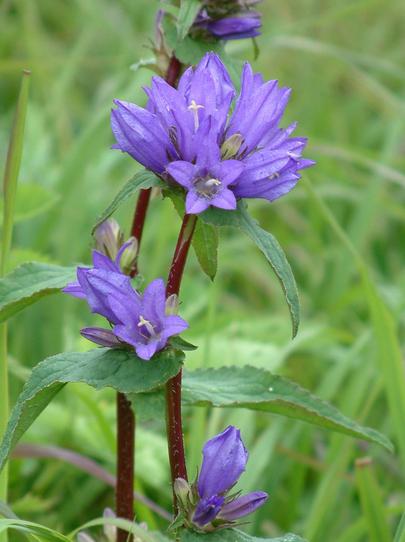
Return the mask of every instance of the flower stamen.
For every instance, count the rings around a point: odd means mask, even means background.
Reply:
[[[209,199],[217,194],[222,183],[219,179],[213,178],[199,178],[194,182],[195,190],[199,195]]]
[[[139,328],[144,326],[150,337],[155,337],[156,335],[156,333],[154,327],[149,320],[146,320],[141,314],[139,317],[139,321],[137,325]]]
[[[193,100],[192,98],[191,103],[188,107],[189,110],[192,111],[194,119],[194,123],[195,131],[197,131],[199,127],[199,121],[198,110],[204,108],[204,106],[202,105],[197,104],[194,99]]]

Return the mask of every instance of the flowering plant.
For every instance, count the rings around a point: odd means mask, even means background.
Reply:
[[[245,494],[234,490],[247,465],[249,456],[237,427],[231,425],[204,444],[202,466],[193,484],[189,482],[183,431],[182,409],[205,406],[259,410],[297,419],[392,448],[390,441],[378,432],[354,422],[317,397],[288,380],[253,365],[190,370],[184,366],[185,352],[197,348],[179,336],[189,328],[189,323],[178,315],[180,291],[189,251],[193,244],[202,269],[214,280],[217,264],[218,228],[227,225],[247,234],[257,245],[281,283],[292,319],[293,337],[297,333],[299,321],[299,301],[294,277],[283,250],[270,232],[264,231],[248,212],[246,200],[259,199],[272,202],[289,193],[299,182],[302,170],[315,164],[303,155],[308,139],[294,134],[296,123],[283,127],[283,115],[292,91],[275,80],[267,81],[246,62],[240,72],[240,92],[233,82],[224,43],[230,40],[258,36],[261,23],[256,0],[175,0],[164,3],[156,19],[155,59],[151,66],[158,74],[146,89],[147,103],[143,106],[116,99],[110,116],[115,148],[131,156],[141,167],[103,212],[95,227],[92,266],[65,267],[36,263],[28,264],[0,280],[0,314],[4,320],[43,296],[60,291],[87,302],[91,312],[107,320],[105,327],[85,326],[80,334],[98,346],[83,352],[64,352],[48,358],[35,366],[17,401],[6,426],[8,414],[7,372],[3,371],[0,454],[0,500],[7,499],[7,461],[16,443],[58,392],[68,383],[80,381],[96,389],[109,387],[116,391],[117,440],[116,445],[115,512],[102,520],[115,528],[105,530],[105,537],[116,542],[167,541],[169,536],[185,542],[245,542],[261,540],[239,530],[239,521],[266,504],[269,496],[259,489]],[[173,495],[173,514],[144,497],[144,503],[166,520],[165,533],[150,533],[134,521],[135,441],[137,413],[154,403],[150,410],[159,428],[162,417],[161,405],[165,407],[166,435]],[[140,286],[139,254],[153,188],[171,198],[183,218],[166,279],[152,278],[142,290]],[[0,270],[3,275],[12,235],[9,219],[14,200],[16,176],[13,184],[5,183],[4,237]],[[137,192],[138,196],[128,241],[111,214]],[[24,122],[18,117],[8,156],[21,156],[21,126]],[[4,529],[19,527],[25,533],[33,526],[11,517]],[[79,528],[68,537],[56,537],[60,540],[93,540]],[[26,111],[27,93],[24,82],[17,112]],[[301,538],[290,534],[277,542],[300,542]],[[189,311],[192,304],[186,297],[180,311]],[[33,532],[35,539],[44,534],[50,540],[47,529]],[[89,459],[85,466],[100,472]],[[6,171],[19,171],[14,162]],[[201,292],[192,292],[188,297],[201,297]],[[145,273],[153,273],[146,261]]]

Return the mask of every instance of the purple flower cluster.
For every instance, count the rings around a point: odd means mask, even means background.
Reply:
[[[196,483],[191,489],[183,479],[177,479],[175,486],[176,493],[183,508],[183,512],[194,527],[200,530],[210,531],[218,528],[230,526],[235,521],[253,512],[265,503],[268,497],[266,493],[258,491],[241,496],[237,494],[229,495],[230,490],[234,487],[241,475],[245,470],[248,459],[248,453],[240,436],[240,431],[233,426],[229,426],[226,430],[208,441],[203,448],[203,463]]]
[[[226,40],[230,40],[248,38],[252,38],[260,35],[261,21],[261,15],[256,11],[252,10],[252,6],[260,2],[262,0],[223,0],[222,2],[217,0],[205,0],[203,9],[199,13],[193,26],[193,30],[197,30],[201,29],[219,39]]]
[[[145,109],[131,103],[115,100],[117,108],[112,110],[111,123],[116,142],[113,147],[129,154],[136,160],[169,182],[176,182],[186,189],[186,211],[196,215],[211,206],[229,210],[235,209],[239,198],[262,198],[272,201],[289,192],[300,179],[300,170],[310,166],[315,162],[301,157],[307,141],[304,137],[290,137],[296,126],[296,122],[284,130],[278,126],[290,97],[290,89],[278,86],[278,81],[264,81],[261,74],[254,74],[250,65],[246,63],[243,69],[240,92],[238,96],[228,72],[218,56],[211,52],[203,58],[195,69],[189,68],[183,74],[176,90],[159,77],[153,77],[151,88],[145,89],[149,99]]]
[[[138,293],[132,286],[130,277],[122,273],[120,267],[120,261],[130,241],[121,246],[114,261],[97,250],[93,250],[93,268],[77,267],[77,281],[66,286],[63,291],[74,297],[86,300],[92,312],[105,317],[113,328],[107,329],[96,327],[88,327],[81,330],[82,335],[93,342],[102,346],[113,347],[133,347],[140,358],[148,360],[157,352],[166,346],[169,338],[180,333],[189,326],[182,318],[172,313],[172,299],[166,300],[164,283],[162,279],[156,279],[147,286],[142,294]]]

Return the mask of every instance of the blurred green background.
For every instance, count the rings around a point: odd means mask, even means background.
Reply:
[[[394,332],[390,336],[378,310],[373,321],[355,259],[345,245],[349,239],[359,253],[395,321],[403,348],[405,315],[405,192],[404,156],[405,142],[405,6],[402,0],[265,0],[259,8],[263,13],[263,34],[258,40],[261,55],[255,62],[250,40],[227,44],[229,55],[252,61],[256,69],[294,89],[285,121],[299,120],[298,134],[310,137],[306,155],[318,163],[290,195],[275,203],[253,202],[249,208],[255,217],[280,240],[294,271],[302,300],[302,324],[298,337],[291,342],[289,316],[278,282],[253,244],[233,231],[222,232],[218,275],[214,284],[202,274],[192,253],[183,286],[181,314],[192,323],[186,337],[200,347],[186,361],[191,367],[252,364],[284,374],[338,406],[346,414],[389,435],[396,442],[388,401],[391,356],[401,345]],[[2,170],[22,68],[32,69],[31,93],[22,166],[12,266],[29,259],[67,264],[89,261],[91,243],[90,230],[96,218],[137,167],[129,157],[109,148],[113,142],[108,121],[113,97],[145,104],[142,86],[147,85],[152,73],[145,69],[130,71],[130,65],[149,56],[156,2],[148,0],[4,0],[0,6],[0,157]],[[239,487],[269,491],[270,500],[245,529],[263,537],[291,531],[306,536],[310,542],[365,542],[371,540],[370,516],[361,504],[354,460],[368,455],[374,459],[369,471],[393,533],[405,506],[404,471],[398,455],[299,423],[258,412],[186,410],[186,439],[191,474],[200,462],[202,442],[232,422],[240,427],[250,453],[250,463]],[[26,519],[37,521],[66,532],[113,505],[113,490],[95,478],[57,460],[28,458],[12,460],[10,498],[15,512]],[[25,435],[24,442],[61,446],[83,453],[114,473],[114,394],[75,385],[65,389]],[[79,328],[97,322],[83,304],[57,295],[29,308],[10,322],[11,381],[14,400],[32,365],[56,352],[91,347],[79,338]],[[169,511],[170,490],[163,424],[146,419],[138,425],[137,489]],[[140,264],[145,279],[166,276],[180,222],[170,203],[156,198],[150,208]],[[167,524],[139,503],[136,516],[153,529]],[[129,230],[133,202],[128,202],[117,215],[123,227]],[[340,236],[323,205],[327,206],[348,237]]]

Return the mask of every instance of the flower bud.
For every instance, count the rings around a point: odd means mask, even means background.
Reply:
[[[243,138],[241,134],[235,133],[226,140],[224,142],[221,147],[221,154],[222,160],[227,160],[235,157],[238,153],[243,142]]]
[[[117,534],[117,530],[115,526],[113,525],[105,524],[103,530],[104,530],[104,534],[108,541],[109,542],[115,542]],[[106,508],[103,513],[103,517],[106,518],[111,518],[115,519],[116,518],[116,514],[110,508]]]
[[[181,478],[177,478],[174,483],[174,492],[179,502],[181,508],[185,511],[189,509],[192,499],[192,492],[191,488],[189,484],[185,479]]]
[[[130,237],[123,247],[120,256],[119,264],[122,272],[125,274],[130,274],[135,267],[138,250],[138,243],[135,237]]]
[[[95,242],[96,246],[96,250],[108,256],[111,260],[115,260],[119,249],[123,243],[123,234],[117,221],[113,218],[109,218],[100,224],[96,229],[94,233]]]
[[[178,314],[179,304],[179,299],[177,295],[178,294],[171,294],[166,300],[165,309],[165,313],[167,316],[172,315],[176,315]]]

